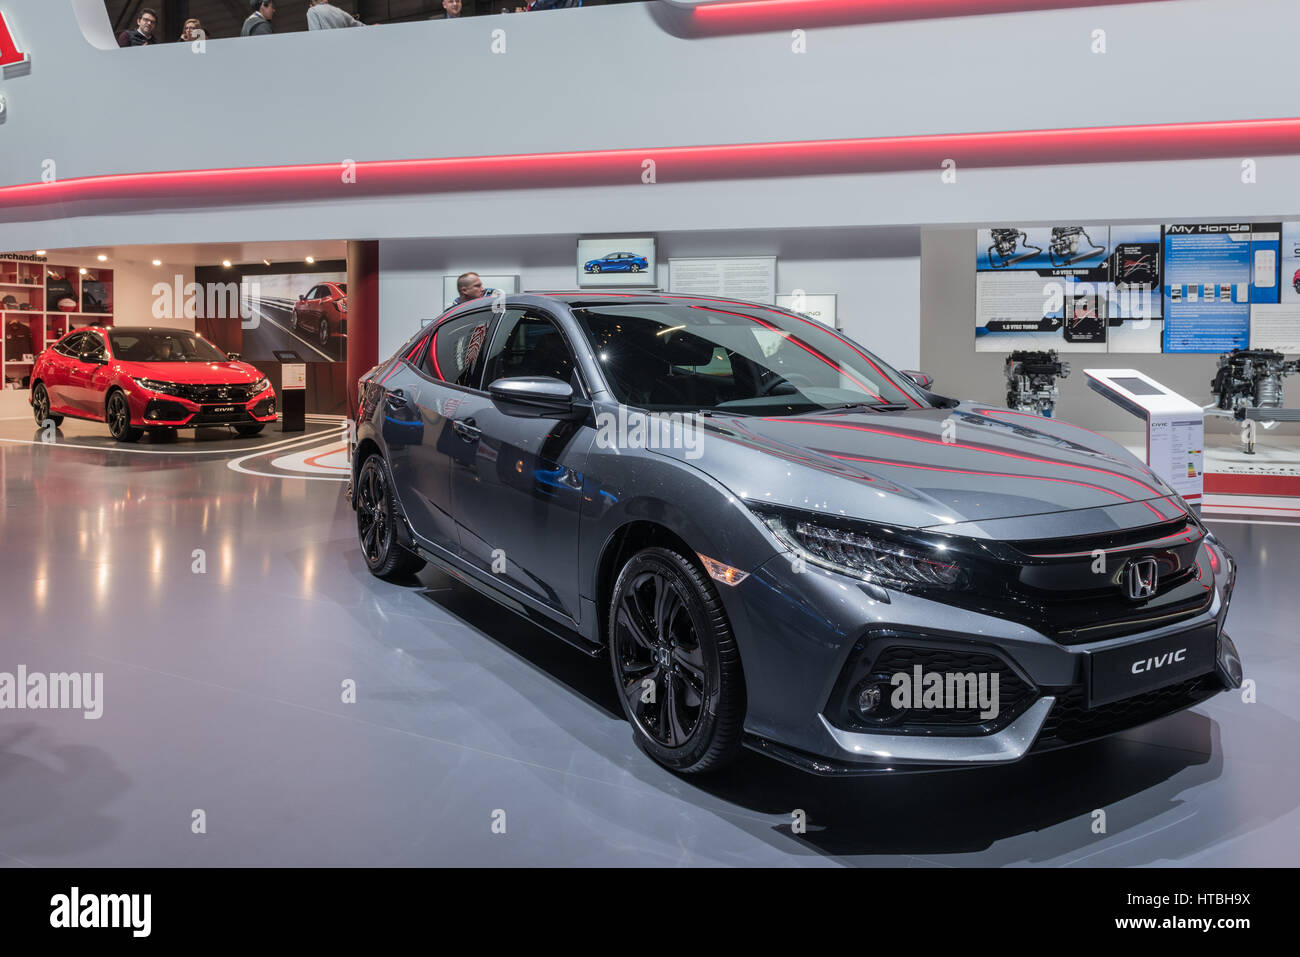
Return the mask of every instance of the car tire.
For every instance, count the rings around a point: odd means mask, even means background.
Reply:
[[[634,264],[630,266],[630,272],[634,273],[638,273],[641,271],[638,265]]]
[[[298,327],[298,314],[296,309],[291,312],[290,327],[290,331],[296,334]]]
[[[52,421],[56,428],[62,424],[64,417],[60,415],[50,413],[50,403],[48,393],[44,384],[38,382],[33,390],[32,405],[34,416],[39,427],[44,427],[47,420]]]
[[[131,425],[129,403],[125,394],[120,389],[109,392],[106,402],[105,420],[112,436],[116,441],[126,443],[133,443],[139,440],[142,434],[142,430]]]
[[[238,425],[234,426],[234,431],[241,437],[250,437],[260,435],[265,427],[264,423],[259,423],[254,425]]]
[[[321,318],[318,328],[318,343],[323,348],[327,346],[329,342],[329,327],[328,320]]]
[[[717,770],[737,758],[742,742],[746,695],[738,647],[716,587],[703,571],[680,553],[669,548],[653,547],[638,551],[621,569],[614,586],[608,612],[609,654],[618,696],[639,746],[661,765],[683,774]]]
[[[598,274],[602,271],[602,267],[598,264],[596,264],[591,267],[590,271]]]
[[[358,536],[363,557],[371,573],[382,579],[393,580],[413,575],[423,568],[427,562],[402,547],[397,538],[398,522],[400,518],[399,507],[394,496],[391,472],[384,457],[375,452],[362,463],[353,497],[357,520]]]

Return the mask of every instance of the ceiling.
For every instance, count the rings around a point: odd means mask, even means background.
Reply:
[[[71,249],[53,249],[45,251],[50,261],[58,261],[61,257],[81,259],[89,255],[106,254],[110,262],[147,264],[157,259],[168,265],[216,265],[228,259],[235,265],[260,263],[266,260],[274,263],[300,261],[311,255],[318,261],[346,259],[346,242],[337,240],[310,241],[242,243],[161,244],[151,245],[94,247]]]

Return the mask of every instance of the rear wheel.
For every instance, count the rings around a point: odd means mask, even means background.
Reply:
[[[106,420],[111,434],[114,439],[120,442],[132,443],[138,441],[142,434],[142,430],[131,425],[129,404],[124,392],[116,390],[109,394],[106,405]]]
[[[63,421],[63,416],[50,414],[50,401],[47,390],[43,383],[37,383],[33,390],[32,397],[32,404],[34,416],[38,426],[43,427],[47,421],[52,421],[57,428]]]
[[[416,573],[426,564],[422,559],[403,548],[397,538],[398,507],[392,491],[391,473],[382,455],[375,453],[365,460],[358,475],[355,503],[359,541],[368,568],[375,576],[386,579],[396,579]]]
[[[321,318],[318,328],[318,341],[321,347],[325,347],[329,341],[329,327],[328,320]]]
[[[235,425],[234,429],[237,434],[242,437],[250,437],[258,435],[264,430],[264,423],[257,424],[243,425]]]
[[[610,657],[619,697],[639,745],[661,764],[675,771],[693,773],[717,769],[735,759],[741,744],[746,698],[739,654],[726,613],[713,583],[691,561],[672,549],[653,547],[638,552],[622,569],[613,589],[608,622]]]

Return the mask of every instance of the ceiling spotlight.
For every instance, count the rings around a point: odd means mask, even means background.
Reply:
[[[268,267],[272,265],[269,259],[264,258],[263,261],[264,265],[268,266]]]
[[[152,266],[153,264],[155,267],[163,265],[162,264],[161,260],[157,259],[153,259],[155,260],[152,260]]]
[[[223,267],[227,268],[231,268],[232,264],[230,260],[227,259],[222,261]]]
[[[98,261],[102,262],[106,262],[109,257],[105,254],[99,254],[97,257]]]
[[[79,274],[83,276],[87,274],[87,270],[84,266],[79,269]]]
[[[311,256],[307,256],[305,260],[307,264],[315,264],[315,259]]]

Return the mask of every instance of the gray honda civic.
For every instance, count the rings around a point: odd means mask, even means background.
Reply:
[[[1241,662],[1223,626],[1237,570],[1231,556],[1173,489],[1118,444],[1063,422],[942,396],[924,374],[899,372],[847,337],[801,314],[750,302],[627,291],[500,295],[455,306],[361,379],[349,493],[365,563],[381,579],[406,579],[430,564],[593,657],[605,656],[636,741],[653,759],[678,772],[721,768],[746,745],[800,768],[827,775],[933,770],[1001,764],[1148,723],[1242,684]]]

